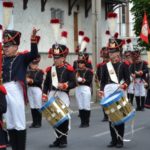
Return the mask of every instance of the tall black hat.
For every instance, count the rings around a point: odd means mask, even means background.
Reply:
[[[107,48],[109,51],[109,53],[119,52],[123,52],[122,51],[123,40],[122,39],[118,39],[112,38],[113,39],[109,39],[108,47]]]
[[[4,47],[8,47],[14,45],[19,45],[20,44],[21,32],[13,30],[5,30],[3,34],[3,41]]]

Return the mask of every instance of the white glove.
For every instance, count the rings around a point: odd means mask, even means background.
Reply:
[[[82,82],[82,78],[80,77],[78,77],[77,80],[78,82]]]

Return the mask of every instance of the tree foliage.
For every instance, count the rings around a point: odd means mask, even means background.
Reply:
[[[142,24],[143,20],[144,12],[146,12],[149,25],[150,28],[150,0],[130,0],[130,1],[133,5],[133,7],[131,9],[131,13],[133,14],[134,18],[134,27],[133,29],[137,37],[138,36],[139,36],[141,32]],[[139,39],[138,44],[139,46],[146,47],[147,50],[150,50],[150,43],[148,44],[140,40]],[[150,41],[150,35],[149,37],[149,43]]]

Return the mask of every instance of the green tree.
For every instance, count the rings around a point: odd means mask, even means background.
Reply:
[[[148,21],[149,23],[149,27],[150,25],[150,0],[130,0],[131,3],[132,1],[133,7],[132,6],[131,11],[134,17],[134,27],[133,29],[137,37],[138,36],[139,36],[141,32],[142,24],[143,20],[144,12],[146,12]],[[148,44],[143,41],[139,39],[138,41],[138,45],[142,47],[145,47],[147,51],[148,49],[150,52],[150,43]],[[150,35],[149,37],[149,43],[150,41]]]

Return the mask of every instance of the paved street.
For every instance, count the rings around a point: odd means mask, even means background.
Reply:
[[[72,116],[72,128],[69,134],[68,139],[68,146],[65,150],[81,150],[79,149],[86,150],[104,150],[111,149],[106,146],[110,141],[110,136],[108,126],[108,122],[101,122],[102,117],[103,119],[103,114],[101,108],[98,103],[92,103],[91,120],[90,127],[88,128],[80,128],[78,127],[80,122],[78,116],[76,103],[74,99],[72,99],[71,106],[73,112],[71,116]],[[122,149],[137,150],[149,150],[150,144],[150,110],[146,110],[143,112],[138,112],[136,113],[133,138],[132,135],[131,124],[130,122],[126,123],[126,130],[125,139],[127,140],[131,139],[131,141],[129,142],[124,142],[124,148]],[[28,127],[31,122],[30,113],[30,112],[27,108],[27,132],[28,130],[27,137],[27,150],[49,150],[48,145],[53,142],[55,138],[52,127],[48,123],[43,117],[43,125],[41,128],[37,129],[29,129]],[[58,149],[56,148],[50,148],[53,149]]]

